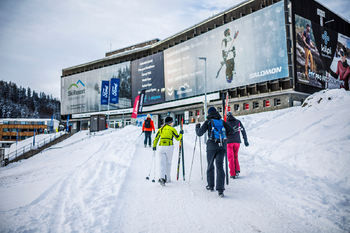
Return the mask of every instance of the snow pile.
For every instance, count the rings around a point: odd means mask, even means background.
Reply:
[[[77,133],[68,139],[29,159],[14,163],[0,169],[0,232],[186,232],[350,232],[350,180],[350,150],[349,146],[350,132],[349,106],[350,94],[342,90],[332,90],[313,94],[307,99],[304,106],[238,117],[246,127],[250,147],[241,146],[239,156],[241,171],[240,178],[231,181],[226,187],[224,198],[219,198],[216,192],[205,191],[206,181],[205,170],[206,166],[205,147],[202,137],[202,155],[204,175],[202,180],[198,142],[194,152],[195,137],[195,124],[184,125],[185,133],[184,137],[186,182],[182,180],[182,166],[179,181],[176,181],[178,150],[178,142],[175,143],[172,171],[173,180],[164,187],[145,179],[146,176],[154,177],[154,172],[150,169],[153,153],[152,149],[143,147],[143,134],[140,138],[141,128],[129,126],[123,129],[109,130],[90,135],[85,131]],[[193,159],[194,158],[190,182],[188,181]]]

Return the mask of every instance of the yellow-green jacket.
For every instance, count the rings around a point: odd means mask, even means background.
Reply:
[[[153,147],[156,147],[159,140],[159,146],[169,146],[173,145],[173,138],[174,138],[178,141],[180,141],[182,137],[182,134],[178,134],[175,128],[174,128],[169,125],[166,124],[158,130],[155,138],[153,143]]]

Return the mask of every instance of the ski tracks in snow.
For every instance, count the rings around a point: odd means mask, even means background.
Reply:
[[[2,232],[25,232],[29,231],[38,232],[116,232],[106,228],[114,217],[113,214],[114,205],[117,205],[120,188],[124,180],[127,169],[130,165],[133,153],[135,139],[132,134],[123,136],[123,142],[116,141],[113,136],[119,137],[123,130],[118,130],[105,137],[96,137],[84,148],[80,148],[78,142],[76,145],[77,150],[86,154],[86,161],[61,178],[34,201],[27,205],[18,209],[8,211],[5,218],[5,213],[1,213],[1,218],[7,222],[7,230],[2,230]],[[76,151],[72,151],[72,157]]]

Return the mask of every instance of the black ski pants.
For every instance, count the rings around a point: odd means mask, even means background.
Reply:
[[[225,151],[224,149],[218,149],[216,150],[208,150],[207,153],[207,160],[208,164],[207,173],[207,180],[208,186],[213,187],[214,187],[214,174],[215,170],[214,166],[214,162],[215,160],[216,172],[216,190],[218,191],[222,191],[226,190],[224,186],[225,182],[224,161]]]

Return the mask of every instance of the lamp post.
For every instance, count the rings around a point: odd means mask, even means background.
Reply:
[[[207,71],[206,62],[206,57],[197,57],[198,59],[203,60],[205,61],[205,97],[204,108],[205,118],[204,120],[208,119],[207,118]],[[204,137],[204,141],[206,144],[207,138],[207,134],[205,134]]]

